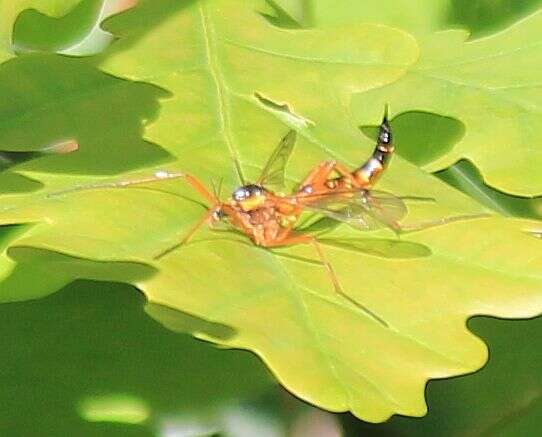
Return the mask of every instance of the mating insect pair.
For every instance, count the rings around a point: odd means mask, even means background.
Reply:
[[[212,193],[194,176],[184,173],[158,172],[150,178],[76,188],[75,190],[114,187],[123,187],[175,178],[183,178],[209,202],[209,210],[185,236],[181,242],[157,255],[156,259],[162,258],[186,243],[203,224],[226,221],[236,229],[249,237],[256,245],[268,248],[298,244],[312,244],[328,274],[336,292],[381,323],[387,325],[382,319],[347,295],[342,288],[332,266],[329,262],[321,245],[314,236],[294,231],[295,227],[303,211],[310,210],[362,230],[368,230],[386,226],[397,232],[401,230],[399,222],[408,211],[402,199],[386,192],[372,191],[372,187],[386,168],[394,150],[392,132],[385,113],[379,132],[377,144],[370,158],[358,168],[351,170],[336,161],[325,161],[312,170],[292,195],[276,194],[271,187],[282,187],[284,183],[284,170],[296,141],[296,131],[290,131],[280,142],[270,157],[259,178],[255,183],[248,184],[242,181],[243,185],[235,190],[228,202],[221,201],[216,190]]]

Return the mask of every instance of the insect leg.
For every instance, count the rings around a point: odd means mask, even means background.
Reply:
[[[390,327],[387,322],[363,305],[356,301],[346,294],[342,288],[332,265],[328,260],[322,247],[315,237],[308,235],[295,235],[286,238],[280,241],[270,243],[265,246],[270,247],[308,243],[312,244],[317,253],[321,263],[325,268],[334,288],[335,292],[344,298],[356,307],[379,323],[386,327]]]
[[[407,233],[419,231],[434,227],[440,226],[451,223],[462,221],[482,218],[486,218],[491,216],[491,214],[485,213],[481,213],[479,214],[468,214],[453,216],[446,217],[439,219],[432,220],[419,223],[412,224],[406,225],[398,225],[398,231],[401,233]]]
[[[207,200],[212,204],[216,204],[219,201],[216,196],[209,192],[201,182],[195,177],[189,174],[184,173],[184,176],[187,182]]]
[[[322,163],[312,171],[301,185],[299,191],[306,194],[310,194],[314,192],[325,191],[332,187],[328,185],[331,176],[334,172],[339,175],[338,180],[342,181],[345,188],[349,189],[353,187],[362,188],[368,184],[361,185],[356,175],[343,165],[334,161],[326,161]]]
[[[157,171],[154,175],[137,179],[101,183],[78,186],[64,190],[48,193],[46,197],[55,197],[75,192],[98,189],[115,188],[126,188],[132,186],[158,182],[160,181],[174,179],[183,178],[208,201],[213,204],[217,202],[216,197],[208,191],[202,183],[198,179],[191,175],[181,172],[173,173],[165,171]]]
[[[189,241],[202,225],[206,223],[212,215],[214,211],[214,207],[202,216],[202,217],[184,237],[181,241],[163,251],[154,257],[155,260],[158,260],[162,258],[185,244],[189,242]]]
[[[311,171],[304,180],[300,186],[300,191],[304,191],[304,188],[307,187],[319,186],[325,183],[334,169],[336,162],[334,161],[324,161]]]
[[[345,293],[340,284],[333,268],[331,264],[328,260],[322,247],[314,237],[310,237],[310,242],[312,243],[316,250],[322,263],[326,269],[329,275],[334,287],[335,291],[344,298],[363,312],[370,316],[376,321],[386,327],[390,327],[387,322],[363,305],[353,299]]]

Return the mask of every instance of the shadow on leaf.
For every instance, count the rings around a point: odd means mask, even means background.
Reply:
[[[175,332],[193,334],[191,335],[203,334],[207,337],[210,337],[219,340],[226,340],[230,339],[234,336],[236,331],[229,326],[218,323],[214,323],[181,311],[162,305],[150,302],[145,305],[145,312],[152,318],[168,329]]]
[[[538,219],[542,219],[542,197],[522,197],[510,195],[495,189],[485,184],[482,176],[480,172],[474,164],[467,160],[463,159],[445,170],[435,173],[435,175],[448,184],[462,191],[489,208],[505,216],[513,216]]]
[[[146,83],[126,81],[103,73],[83,60],[53,55],[40,55],[34,54],[13,59],[0,65],[0,94],[4,97],[0,104],[0,149],[9,152],[41,152],[46,146],[73,140],[79,144],[79,150],[65,154],[41,155],[17,167],[27,170],[82,174],[114,174],[167,161],[171,156],[158,146],[142,140],[143,123],[156,118],[159,108],[159,99],[166,97],[168,93],[157,87]],[[37,156],[22,155],[21,161]],[[17,163],[17,156],[9,155]]]
[[[136,44],[142,38],[172,16],[189,6],[197,0],[139,0],[137,6],[119,15],[107,20],[102,24],[101,28],[122,39],[114,44],[103,53],[94,59],[99,63],[104,59],[120,51],[125,50],[129,46]],[[129,34],[131,38],[124,38]]]
[[[86,279],[102,281],[133,282],[145,279],[153,275],[156,271],[153,267],[135,262],[104,262],[87,260],[43,249],[16,246],[8,249],[8,256],[17,262],[10,273],[0,284],[0,302],[10,302],[41,298],[53,293],[74,280],[81,277]],[[37,282],[36,278],[41,278]]]
[[[459,26],[468,28],[472,34],[471,38],[477,38],[491,34],[500,31],[539,9],[542,5],[542,0],[478,0],[474,1],[470,0],[452,0],[450,3],[447,23],[447,27],[455,27]]]
[[[408,111],[393,118],[390,123],[394,133],[397,154],[418,166],[422,166],[435,160],[449,152],[453,147],[465,134],[465,125],[457,119],[420,111]],[[361,131],[369,138],[376,140],[378,132],[378,126],[360,126]]]
[[[430,256],[432,253],[428,246],[417,243],[396,239],[372,238],[349,238],[347,239],[318,239],[321,243],[327,246],[335,247],[347,250],[359,252],[365,254],[391,259],[408,259],[426,257]]]

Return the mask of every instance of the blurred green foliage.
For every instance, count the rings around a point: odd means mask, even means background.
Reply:
[[[445,22],[447,27],[453,27],[458,26],[466,28],[470,30],[473,38],[481,37],[501,30],[527,15],[538,10],[542,5],[542,0],[451,0],[448,15]]]

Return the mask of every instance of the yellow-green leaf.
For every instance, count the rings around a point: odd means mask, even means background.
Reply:
[[[12,40],[13,26],[17,18],[22,11],[32,8],[46,14],[58,17],[66,13],[77,4],[81,0],[2,0],[0,3],[0,61],[3,61],[14,55],[12,44]]]
[[[111,265],[109,272],[100,271],[100,279],[119,278],[118,262],[136,263],[156,268],[155,276],[132,279],[153,304],[160,304],[233,329],[237,335],[226,338],[195,329],[194,334],[225,346],[249,349],[260,355],[284,385],[300,397],[332,411],[350,411],[368,421],[381,422],[394,413],[417,416],[425,414],[424,386],[427,380],[470,372],[482,366],[487,357],[485,345],[465,328],[465,320],[476,313],[506,317],[530,317],[542,312],[541,241],[535,237],[542,227],[539,222],[479,216],[485,208],[397,156],[378,186],[397,195],[433,197],[435,202],[409,202],[405,226],[458,216],[470,217],[399,237],[387,229],[365,234],[342,225],[329,228],[320,239],[345,293],[372,312],[363,311],[336,292],[312,246],[302,245],[273,250],[256,247],[242,234],[202,229],[191,242],[158,261],[154,257],[178,242],[206,211],[201,199],[180,179],[123,187],[115,182],[150,178],[158,170],[189,171],[205,182],[222,176],[229,191],[237,186],[233,160],[237,158],[246,177],[253,181],[282,134],[294,127],[299,137],[287,174],[291,186],[323,159],[336,158],[353,168],[365,159],[373,145],[357,128],[350,111],[350,94],[380,88],[401,78],[418,53],[411,36],[389,27],[364,24],[343,29],[287,30],[274,27],[256,12],[262,5],[232,0],[181,2],[169,0],[152,0],[110,22],[112,29],[122,37],[101,59],[102,68],[117,75],[158,85],[170,93],[157,120],[147,124],[148,139],[169,151],[172,157],[168,163],[110,177],[48,172],[37,164],[11,169],[44,185],[40,191],[2,195],[0,206],[0,224],[29,223],[28,229],[9,245],[8,254],[17,259],[36,248]],[[50,157],[58,167],[69,155]],[[371,101],[372,111],[381,113],[383,107]],[[377,121],[375,115],[362,121],[366,126]]]
[[[353,112],[361,119],[375,117],[379,106],[388,101],[395,112],[414,110],[427,111],[455,118],[463,122],[466,128],[465,135],[452,150],[424,167],[428,171],[442,170],[462,158],[470,159],[479,168],[488,184],[508,193],[520,195],[536,195],[542,193],[542,179],[539,169],[542,165],[542,151],[536,144],[536,140],[542,133],[540,84],[538,72],[542,61],[542,52],[539,47],[542,36],[542,13],[538,12],[521,21],[504,31],[481,39],[469,41],[467,31],[451,30],[419,37],[420,58],[401,79],[387,86],[361,94],[354,99]]]

